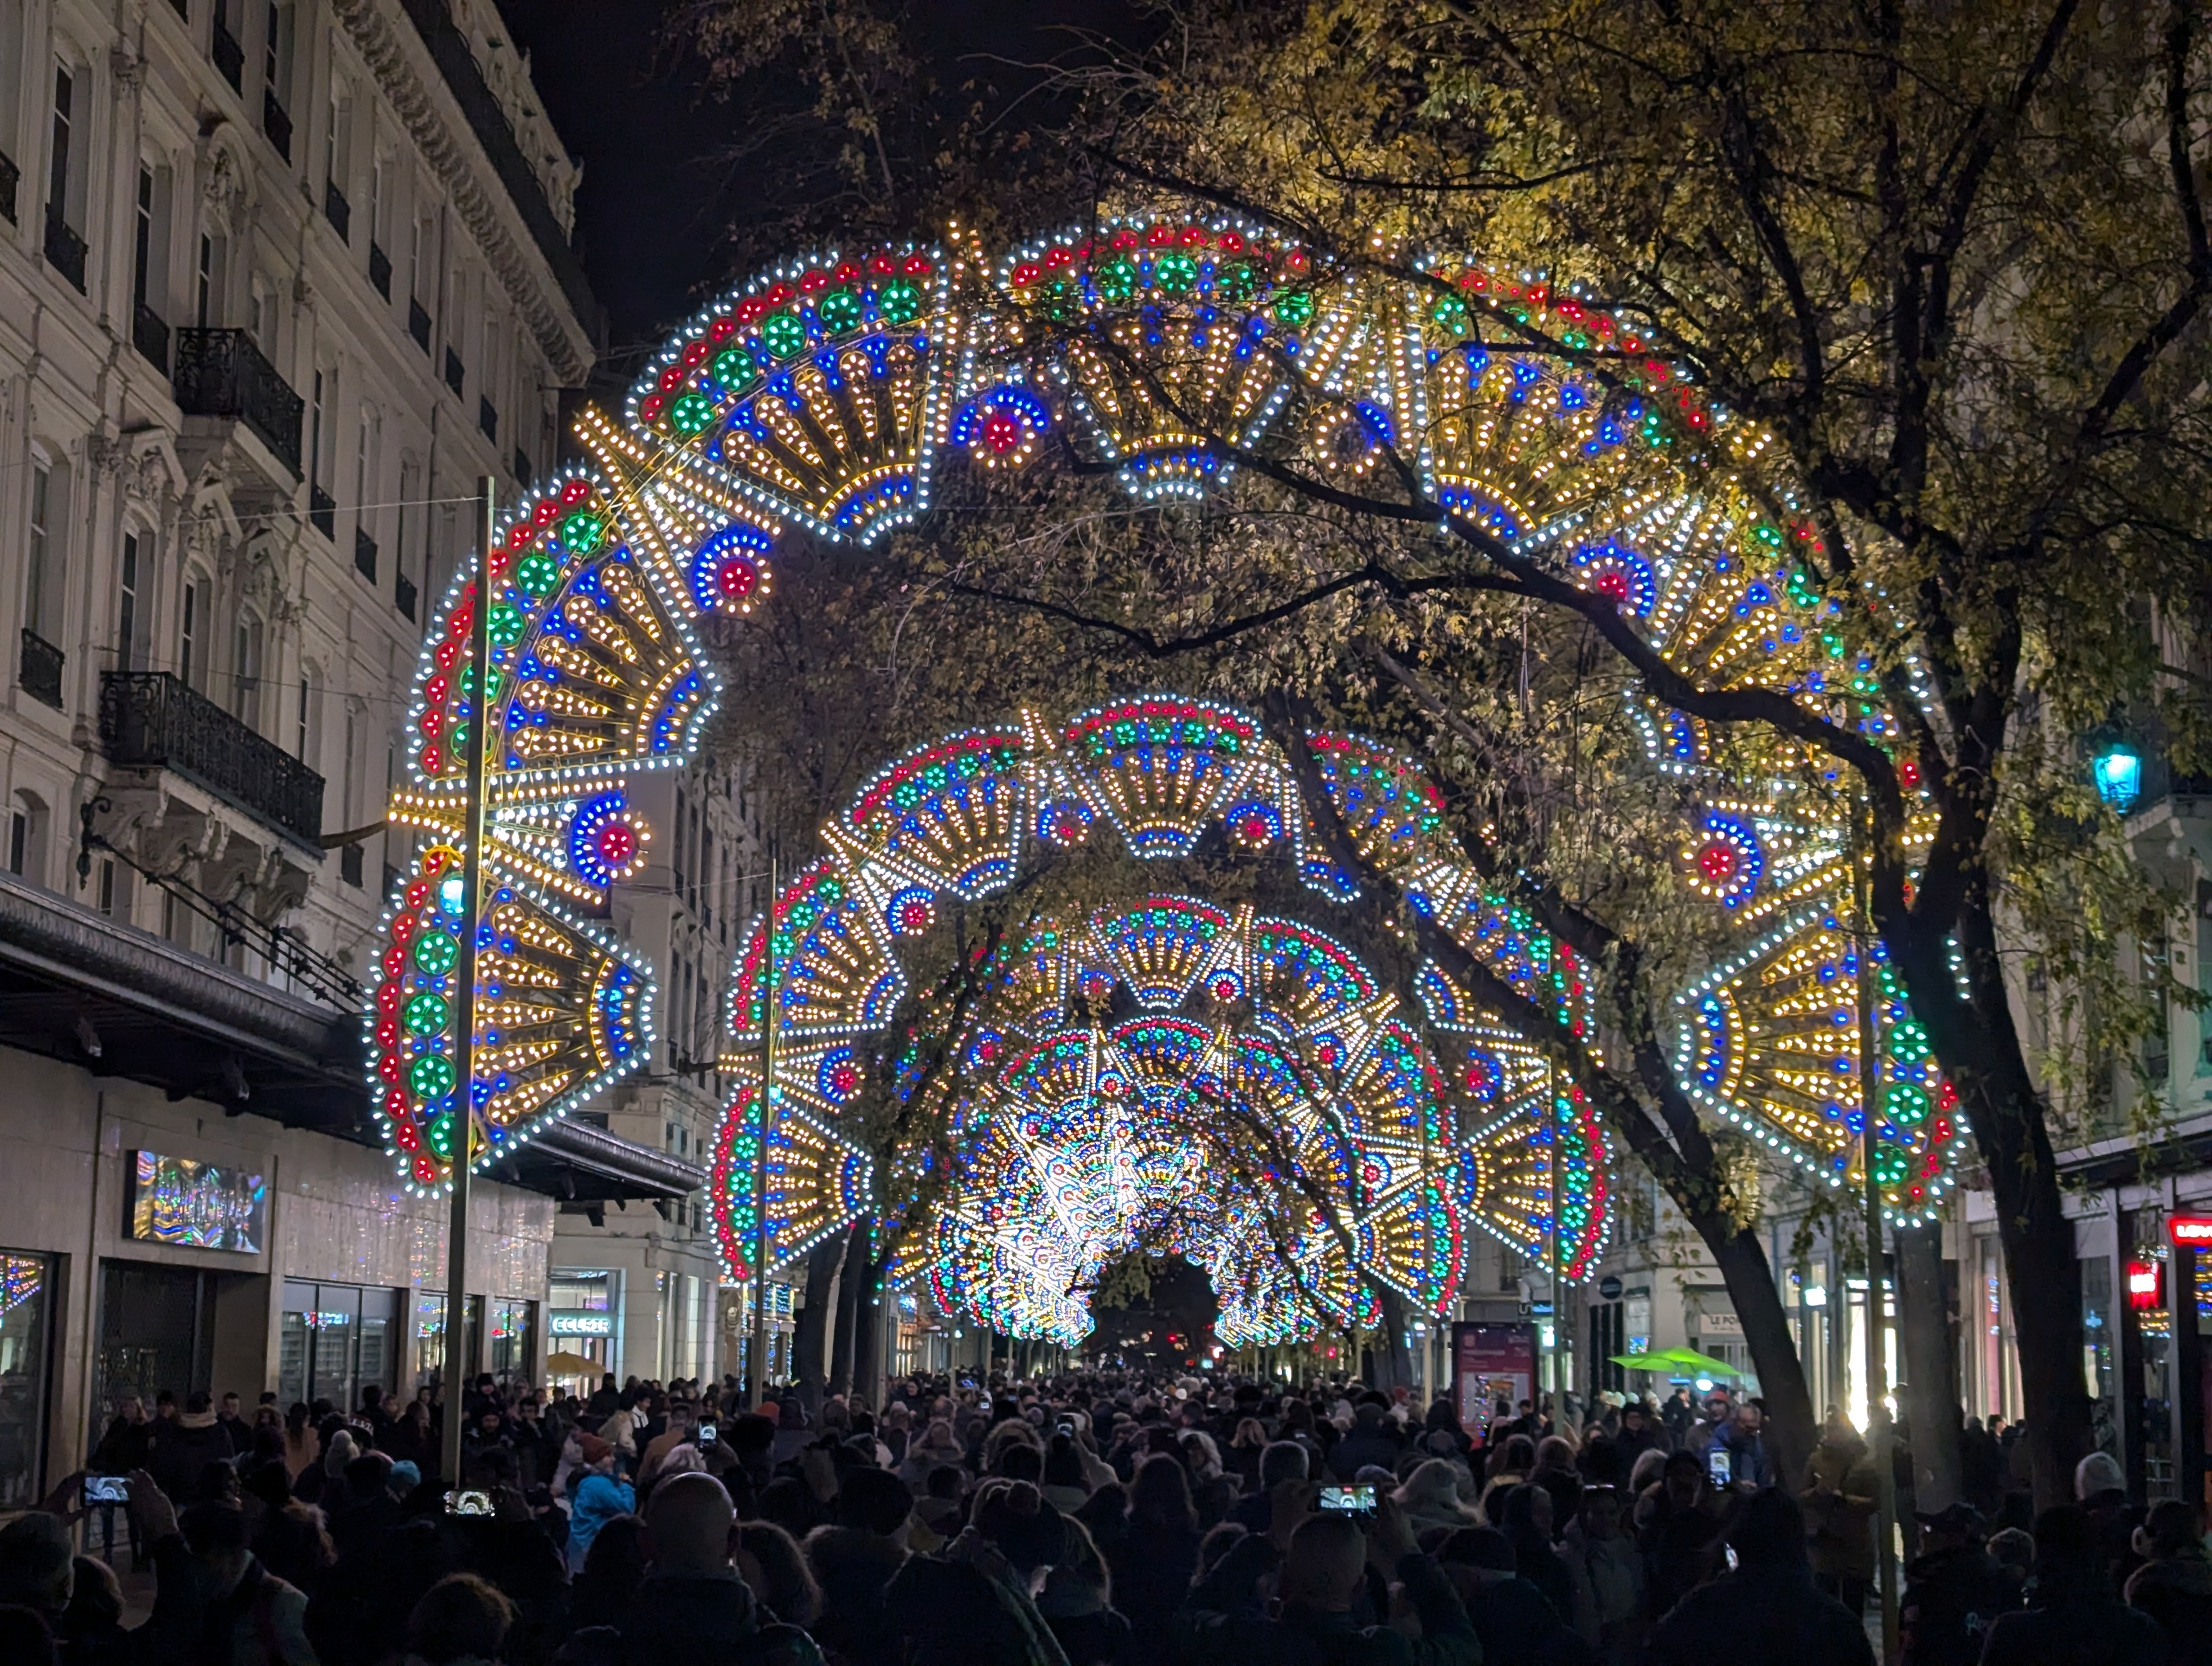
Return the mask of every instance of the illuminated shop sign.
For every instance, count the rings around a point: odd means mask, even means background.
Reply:
[[[550,1333],[555,1336],[611,1336],[613,1329],[612,1316],[603,1313],[562,1311],[553,1313],[550,1319]]]

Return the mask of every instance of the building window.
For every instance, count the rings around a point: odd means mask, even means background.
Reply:
[[[133,300],[136,307],[142,309],[148,307],[151,263],[155,251],[155,178],[153,169],[142,163],[138,173],[134,222],[133,263]]]
[[[220,247],[218,239],[204,232],[198,238],[195,275],[196,285],[195,319],[198,327],[208,328],[218,311]]]
[[[74,77],[68,64],[56,64],[51,136],[47,212],[50,224],[69,225],[71,219],[71,144],[73,125]]]
[[[30,482],[24,622],[28,629],[51,645],[59,637],[60,555],[52,538],[52,471],[45,462],[34,457]]]
[[[311,667],[303,666],[297,683],[295,733],[295,757],[312,768],[315,724],[319,705],[316,695],[314,672]]]
[[[264,627],[261,621],[248,612],[240,614],[234,629],[234,665],[233,714],[251,727],[258,729],[260,724]]]
[[[118,576],[118,605],[116,648],[118,669],[127,672],[141,670],[139,648],[143,623],[140,605],[141,569],[138,539],[133,532],[124,534]]]
[[[205,579],[188,574],[181,593],[179,664],[178,674],[185,684],[197,690],[203,690],[206,673],[208,615],[208,587]]]

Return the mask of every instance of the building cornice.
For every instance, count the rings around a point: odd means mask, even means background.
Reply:
[[[587,289],[580,303],[571,289],[582,290],[580,267],[564,277],[530,228],[529,216],[498,183],[499,171],[440,70],[429,44],[418,29],[394,19],[388,0],[333,0],[334,11],[453,202],[461,222],[482,247],[498,278],[544,350],[556,374],[569,386],[581,386],[593,360]]]

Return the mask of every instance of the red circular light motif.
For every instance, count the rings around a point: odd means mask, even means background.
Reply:
[[[1737,869],[1739,858],[1734,848],[1725,843],[1716,842],[1705,847],[1698,857],[1698,866],[1700,872],[1709,881],[1720,882],[1733,877]]]
[[[716,575],[717,590],[725,599],[741,599],[752,594],[757,582],[757,572],[753,564],[742,559],[731,559],[722,563]]]
[[[1021,425],[1005,412],[994,410],[985,421],[982,430],[983,441],[992,452],[1002,456],[1012,451],[1022,442]]]
[[[1629,598],[1629,582],[1625,574],[1614,569],[1602,573],[1595,579],[1594,587],[1597,593],[1619,605],[1626,604]]]
[[[859,1073],[851,1063],[842,1063],[833,1068],[830,1076],[831,1087],[841,1097],[851,1095],[858,1089],[860,1080]]]
[[[599,856],[611,868],[622,868],[627,866],[637,851],[637,842],[634,830],[623,821],[610,821],[599,830],[596,842]]]
[[[900,928],[907,934],[916,934],[927,930],[933,922],[933,910],[928,902],[920,899],[911,899],[902,905],[900,912]]]

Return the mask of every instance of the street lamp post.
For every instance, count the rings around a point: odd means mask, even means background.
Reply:
[[[489,630],[495,482],[486,475],[479,479],[475,585],[471,612],[471,709],[466,751],[467,775],[461,880],[461,917],[465,926],[459,972],[456,1076],[459,1085],[450,1153],[450,1198],[441,1373],[445,1402],[441,1447],[442,1478],[450,1487],[460,1486],[465,1396],[468,1236],[476,1109],[474,1058],[477,1012],[482,857],[486,834],[488,733],[491,726]]]

